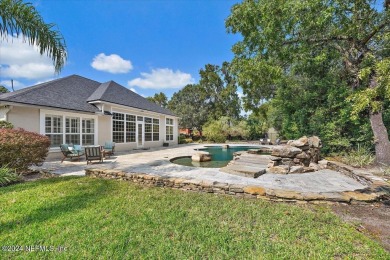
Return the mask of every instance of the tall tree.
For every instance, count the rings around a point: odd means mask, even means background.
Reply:
[[[299,69],[301,65],[310,61],[317,62],[317,68],[321,70],[321,61],[331,59],[339,81],[345,83],[354,93],[349,100],[353,104],[355,113],[366,111],[370,120],[375,143],[376,156],[379,163],[390,165],[390,144],[387,130],[383,122],[382,115],[384,102],[390,98],[390,32],[390,6],[389,1],[383,1],[383,8],[375,8],[376,1],[370,0],[334,0],[330,1],[314,0],[305,0],[301,1],[289,0],[268,1],[264,0],[249,0],[234,6],[231,14],[226,21],[226,25],[229,32],[242,34],[243,40],[234,45],[233,50],[234,54],[233,67],[239,82],[247,96],[246,105],[257,106],[262,100],[272,98],[278,89],[289,84],[291,80],[304,76],[310,78],[310,75],[301,75]]]
[[[158,93],[155,93],[153,97],[147,97],[148,100],[157,104],[164,108],[166,108],[168,104],[168,99],[166,95],[162,92]]]
[[[213,65],[209,64],[205,65],[204,69],[201,69],[199,73],[200,75],[200,80],[199,85],[203,88],[206,95],[207,100],[206,101],[210,107],[210,115],[211,119],[216,120],[222,116],[226,116],[230,118],[238,118],[240,113],[241,105],[240,100],[237,93],[237,84],[234,78],[231,73],[230,69],[230,65],[228,62],[224,62],[221,67],[217,65]]]
[[[209,113],[209,107],[205,101],[205,97],[206,95],[204,89],[200,85],[196,84],[189,84],[179,91],[174,93],[170,101],[169,100],[168,108],[176,114],[180,119],[179,123],[181,128],[195,128],[201,131],[203,126],[207,121]]]
[[[22,0],[0,0],[0,35],[4,40],[15,34],[19,37],[21,36],[25,37],[30,45],[37,45],[41,55],[46,54],[52,58],[55,69],[56,72],[60,72],[66,61],[67,56],[65,40],[64,39],[60,32],[54,29],[55,25],[53,24],[46,24],[41,16],[32,4],[23,2]]]

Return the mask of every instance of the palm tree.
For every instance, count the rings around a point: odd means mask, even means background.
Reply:
[[[60,32],[54,29],[55,24],[46,24],[35,8],[31,3],[25,3],[20,0],[0,0],[0,35],[3,39],[16,34],[17,37],[23,36],[27,39],[30,45],[37,45],[42,56],[45,53],[52,58],[55,70],[58,74],[64,66],[67,56],[65,40]]]

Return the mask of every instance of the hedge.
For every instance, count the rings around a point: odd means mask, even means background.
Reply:
[[[18,172],[22,172],[27,171],[29,166],[38,164],[43,163],[49,151],[50,141],[48,137],[32,132],[27,131],[23,129],[14,129],[2,128],[0,131],[0,167],[5,165],[10,168],[14,169]]]

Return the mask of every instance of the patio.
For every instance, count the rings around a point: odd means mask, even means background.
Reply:
[[[67,176],[73,175],[84,176],[87,169],[114,170],[118,172],[124,172],[128,174],[144,174],[168,179],[177,178],[187,180],[196,183],[203,182],[247,186],[260,187],[266,189],[268,194],[274,194],[275,197],[284,198],[296,198],[295,194],[304,195],[304,199],[316,198],[327,196],[332,200],[336,197],[345,197],[345,192],[350,192],[367,189],[368,186],[358,181],[339,172],[327,169],[312,173],[294,174],[283,175],[279,174],[265,174],[255,179],[230,174],[222,172],[217,168],[201,168],[184,166],[171,163],[169,160],[178,156],[193,155],[194,149],[204,147],[204,145],[181,145],[176,147],[157,148],[146,150],[135,150],[125,153],[117,153],[109,158],[105,159],[103,163],[94,163],[91,165],[87,165],[85,160],[78,162],[66,160],[62,163],[59,161],[47,161],[40,167],[35,167],[35,169]],[[357,200],[369,201],[377,199],[377,194],[367,194],[356,192],[358,194],[351,197]],[[380,181],[372,176],[374,181]],[[360,195],[360,199],[356,199]]]

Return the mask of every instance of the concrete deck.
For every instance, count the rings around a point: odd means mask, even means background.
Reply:
[[[35,167],[35,169],[47,171],[64,176],[75,175],[83,176],[87,168],[115,169],[130,173],[141,173],[170,178],[179,178],[193,180],[220,182],[232,184],[260,186],[266,188],[302,192],[328,193],[337,192],[352,191],[367,188],[365,185],[341,173],[327,169],[311,173],[282,175],[278,174],[265,174],[255,179],[251,178],[234,175],[222,172],[217,168],[202,168],[177,165],[170,162],[169,160],[176,157],[190,155],[194,154],[194,149],[204,147],[204,145],[182,145],[174,147],[158,148],[147,150],[136,150],[126,153],[118,153],[110,158],[108,158],[102,163],[95,163],[91,165],[87,165],[85,159],[80,162],[66,160],[62,163],[59,161],[50,161],[46,162],[40,167]]]

